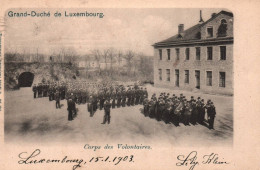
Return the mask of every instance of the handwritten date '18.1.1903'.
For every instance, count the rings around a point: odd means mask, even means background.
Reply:
[[[74,164],[72,168],[74,170],[80,167],[85,166],[90,163],[95,163],[106,162],[114,164],[112,165],[117,165],[121,162],[134,162],[134,155],[114,156],[101,156],[91,157],[84,160],[83,158],[68,158],[68,156],[64,156],[63,158],[45,158],[43,157],[39,158],[35,158],[39,156],[41,152],[40,149],[36,149],[30,154],[27,152],[22,152],[18,155],[19,159],[18,163],[21,164],[31,165],[42,164]]]

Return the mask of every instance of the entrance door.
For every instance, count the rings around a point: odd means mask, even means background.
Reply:
[[[200,89],[200,71],[198,70],[195,71],[196,84],[196,88],[199,89]]]

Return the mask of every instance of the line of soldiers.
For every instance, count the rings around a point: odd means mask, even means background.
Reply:
[[[203,124],[205,119],[205,115],[207,112],[207,118],[209,125],[209,129],[214,129],[214,121],[216,114],[216,110],[214,105],[212,101],[210,100],[209,99],[205,105],[204,100],[205,99],[201,99],[199,96],[196,101],[192,95],[190,100],[187,100],[186,97],[182,95],[181,93],[179,97],[174,94],[171,97],[169,93],[168,94],[164,93],[161,93],[157,100],[156,94],[153,94],[150,100],[146,97],[144,100],[143,104],[144,108],[144,115],[149,117],[154,118],[159,121],[162,120],[167,124],[171,122],[176,125],[178,126],[180,122],[184,122],[182,123],[189,126],[189,123],[195,124],[198,123]]]
[[[56,100],[56,108],[60,108],[60,100],[67,99],[68,109],[69,114],[68,119],[72,120],[73,114],[76,115],[76,104],[87,104],[87,108],[91,118],[96,111],[104,109],[105,113],[103,123],[101,124],[110,123],[111,118],[110,113],[110,109],[111,109],[142,104],[144,105],[144,115],[152,118],[156,118],[158,121],[163,120],[167,123],[171,122],[177,125],[182,121],[186,126],[190,123],[194,124],[199,123],[203,124],[206,112],[210,130],[213,129],[216,112],[215,107],[212,101],[209,99],[205,105],[204,100],[198,97],[196,101],[192,95],[189,101],[182,93],[178,98],[174,93],[171,98],[169,93],[161,93],[157,100],[156,94],[152,94],[151,100],[148,100],[148,93],[146,89],[137,85],[131,86],[126,90],[126,86],[119,84],[114,84],[113,82],[107,83],[89,83],[80,81],[78,82],[56,82],[47,84],[39,83],[38,86],[33,85],[34,99],[38,94],[38,97],[45,97],[49,96],[49,101]]]
[[[144,98],[148,95],[146,88],[140,87],[137,85],[129,86],[127,91],[125,86],[121,84],[115,84],[111,82],[107,83],[88,83],[84,81],[77,82],[57,82],[45,84],[40,82],[38,85],[34,85],[32,89],[34,93],[34,98],[39,97],[45,97],[49,96],[49,101],[56,100],[56,108],[60,108],[60,100],[67,99],[68,101],[68,110],[72,110],[73,113],[76,112],[76,107],[71,103],[80,104],[86,104],[87,102],[87,107],[91,117],[93,116],[97,109],[102,110],[103,108],[106,112],[110,112],[110,108],[114,109],[115,108],[138,105],[143,103]],[[110,122],[110,116],[106,116],[103,122]],[[44,95],[42,95],[43,88],[47,93]],[[69,104],[72,109],[69,109]],[[70,120],[71,115],[68,119]]]

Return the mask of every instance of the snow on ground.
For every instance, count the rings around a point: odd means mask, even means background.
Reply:
[[[207,147],[214,146],[232,146],[233,140],[233,97],[229,96],[223,96],[168,90],[170,89],[155,88],[151,86],[147,86],[149,97],[153,93],[166,92],[172,94],[178,94],[183,93],[189,99],[192,94],[196,98],[199,96],[207,101],[207,99],[211,99],[215,103],[217,114],[215,121],[215,130],[209,130],[206,126],[198,125],[184,126],[182,123],[178,128],[172,124],[166,124],[162,121],[159,122],[148,117],[144,117],[141,112],[142,108],[141,105],[122,108],[111,109],[111,124],[102,125],[104,110],[98,110],[93,117],[89,117],[86,105],[76,105],[79,111],[77,117],[71,122],[68,121],[67,105],[65,100],[61,101],[62,109],[55,109],[55,101],[49,102],[47,98],[41,98],[33,99],[33,94],[31,88],[22,88],[17,91],[5,91],[5,143],[22,143],[24,142],[53,144],[62,142],[65,143],[72,143],[82,142],[86,143],[97,142],[116,142],[132,144],[148,144],[161,144],[177,146],[203,146]]]

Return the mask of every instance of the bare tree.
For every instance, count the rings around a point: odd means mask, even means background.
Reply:
[[[105,49],[104,51],[103,49],[103,56],[105,63],[105,70],[107,70],[107,66],[109,54],[109,49]]]
[[[76,64],[77,58],[77,54],[75,49],[71,47],[67,48],[63,48],[65,47],[61,48],[60,53],[60,54],[63,58],[63,61],[70,63],[74,65]]]
[[[93,51],[91,52],[93,56],[94,56],[96,61],[98,65],[99,71],[99,75],[101,71],[100,65],[100,61],[102,56],[102,52],[100,50],[96,49],[93,49],[95,50],[91,50]]]
[[[108,51],[108,56],[110,60],[110,72],[112,73],[113,66],[113,62],[115,57],[115,50],[113,48],[109,48]]]
[[[123,56],[123,52],[119,50],[117,53],[116,57],[117,57],[118,64],[118,68],[122,67],[121,66],[121,64]]]
[[[135,55],[133,51],[129,50],[125,53],[124,57],[126,60],[128,69],[128,73],[130,73],[132,68],[133,63],[133,59]]]

